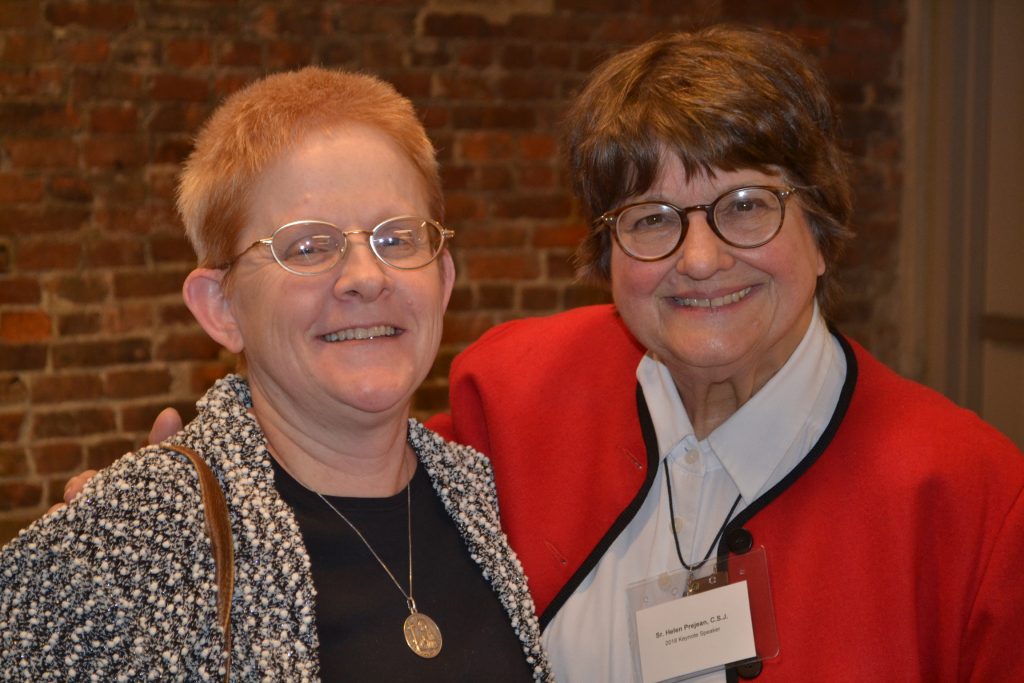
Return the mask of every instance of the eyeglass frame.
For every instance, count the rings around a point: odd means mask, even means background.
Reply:
[[[780,232],[785,219],[786,201],[799,190],[795,187],[780,187],[760,185],[751,185],[731,189],[718,196],[710,203],[679,207],[669,202],[650,200],[631,203],[606,212],[592,222],[592,227],[596,229],[606,229],[611,232],[616,242],[627,256],[639,261],[652,262],[667,258],[676,252],[685,239],[689,226],[689,213],[698,210],[705,212],[706,222],[712,231],[721,241],[730,246],[741,249],[753,249],[764,245],[773,240]],[[765,239],[755,244],[749,245],[736,244],[722,235],[714,219],[714,212],[719,202],[730,195],[745,190],[765,190],[776,196],[780,205],[779,223],[775,230]],[[622,242],[618,233],[618,219],[621,214],[634,207],[648,204],[666,206],[676,212],[682,220],[677,241],[665,254],[655,257],[646,257],[633,254]]]
[[[319,275],[329,271],[343,259],[349,243],[348,235],[365,234],[369,236],[367,244],[375,258],[385,266],[399,270],[415,270],[426,267],[435,261],[443,251],[445,242],[455,237],[454,230],[446,228],[434,219],[409,214],[390,217],[380,222],[369,230],[361,229],[344,231],[331,222],[315,219],[299,219],[280,226],[268,237],[257,239],[229,261],[215,267],[216,270],[229,270],[239,259],[256,246],[261,245],[269,247],[275,262],[287,272],[303,277]],[[303,223],[314,223],[328,226],[338,232],[342,238],[337,260],[325,269],[313,272],[303,272],[295,270],[284,263],[273,248],[273,239],[281,230]],[[420,265],[407,267],[399,266],[386,261],[377,251],[373,241],[374,232],[389,222],[404,219],[414,219],[427,223],[442,235],[437,252],[426,262]]]

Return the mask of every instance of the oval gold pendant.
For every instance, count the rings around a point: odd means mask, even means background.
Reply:
[[[438,655],[442,647],[442,638],[439,628],[431,618],[419,612],[415,612],[405,619],[403,630],[407,644],[414,653],[423,658],[432,658]]]

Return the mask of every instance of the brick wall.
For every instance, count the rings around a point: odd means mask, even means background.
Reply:
[[[854,2],[711,0],[623,2],[616,0],[378,0],[259,2],[252,0],[4,0],[0,5],[0,543],[56,501],[68,476],[82,468],[101,466],[140,443],[158,409],[172,404],[191,417],[195,398],[234,361],[203,335],[180,300],[180,284],[194,261],[172,210],[177,166],[188,153],[192,134],[224,95],[266,72],[314,63],[369,70],[391,81],[415,102],[440,153],[447,196],[447,223],[459,232],[454,251],[459,273],[439,361],[416,401],[419,414],[445,407],[447,367],[458,350],[496,322],[606,300],[605,291],[574,284],[568,259],[585,228],[568,192],[557,134],[558,116],[591,67],[612,51],[663,31],[719,21],[747,21],[791,30],[822,59],[842,108],[849,148],[856,162],[859,240],[845,267],[850,296],[841,317],[844,328],[886,358],[894,356],[893,322],[877,304],[893,288],[900,181],[901,50],[905,0]]]

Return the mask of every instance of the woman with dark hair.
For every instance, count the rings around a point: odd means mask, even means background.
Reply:
[[[1024,458],[1004,436],[942,397],[891,372],[828,324],[837,258],[850,236],[850,188],[826,81],[794,41],[777,33],[730,26],[660,37],[609,59],[597,69],[567,115],[571,177],[593,226],[579,253],[580,273],[610,283],[614,303],[498,326],[454,360],[451,376],[451,434],[491,455],[507,531],[526,568],[557,678],[570,681],[656,681],[705,672],[697,681],[759,676],[766,681],[979,681],[1024,679],[1019,643],[1024,637],[1024,585],[1016,575],[1024,562]],[[745,610],[752,621],[747,631],[725,629]],[[740,610],[731,602],[740,590],[750,591]],[[649,627],[657,617],[669,620],[662,632]],[[743,644],[714,660],[713,650]]]

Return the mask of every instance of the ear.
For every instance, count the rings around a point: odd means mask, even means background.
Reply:
[[[443,287],[443,310],[446,311],[453,290],[456,274],[453,259],[449,251],[446,248],[439,257]]]
[[[211,338],[233,353],[240,353],[244,347],[242,337],[225,291],[223,282],[226,271],[202,268],[197,268],[187,276],[183,285],[183,296],[186,305],[204,330]]]

